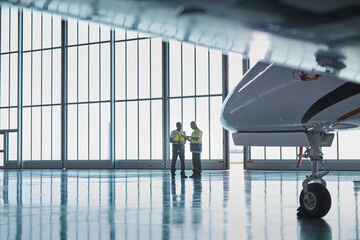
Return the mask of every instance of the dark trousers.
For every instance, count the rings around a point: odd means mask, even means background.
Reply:
[[[196,176],[200,176],[202,171],[201,166],[201,162],[200,157],[201,159],[201,153],[197,153],[193,152],[192,155],[192,161],[194,169],[193,170],[193,174]]]
[[[171,169],[171,173],[174,174],[175,174],[176,168],[175,170],[176,163],[178,156],[180,157],[181,169],[181,175],[185,175],[185,166],[184,157],[184,153],[178,152],[173,152],[172,162]]]

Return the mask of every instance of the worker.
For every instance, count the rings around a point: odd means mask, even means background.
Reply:
[[[192,135],[187,137],[186,139],[190,141],[190,150],[192,153],[192,161],[194,169],[193,170],[193,174],[189,177],[192,178],[201,178],[201,173],[202,171],[201,166],[201,162],[202,142],[202,137],[203,133],[197,126],[196,121],[191,121],[190,125],[193,130]]]
[[[182,130],[182,125],[179,121],[176,124],[176,130],[172,131],[170,137],[170,141],[172,144],[172,153],[173,151],[171,170],[172,178],[175,178],[175,176],[176,168],[175,170],[176,162],[179,155],[181,166],[181,178],[188,178],[185,174],[185,150],[186,136],[186,132]]]

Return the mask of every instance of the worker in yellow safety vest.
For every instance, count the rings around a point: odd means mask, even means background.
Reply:
[[[193,130],[192,135],[187,137],[186,139],[190,141],[190,150],[192,153],[192,161],[194,169],[193,170],[193,174],[189,177],[192,178],[201,178],[201,173],[202,171],[201,166],[201,162],[202,142],[202,137],[203,133],[197,126],[196,121],[191,121],[190,125]]]
[[[181,178],[188,178],[185,174],[185,160],[184,162],[185,157],[184,153],[185,153],[186,133],[185,131],[182,131],[182,125],[179,121],[176,124],[176,130],[172,131],[170,137],[170,141],[172,144],[172,153],[173,151],[171,170],[172,178],[176,178],[175,177],[176,168],[175,170],[176,162],[179,155],[181,166]]]

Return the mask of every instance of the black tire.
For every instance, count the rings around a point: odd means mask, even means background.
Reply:
[[[327,214],[330,209],[331,205],[331,197],[329,192],[326,188],[326,187],[319,183],[313,183],[308,185],[308,193],[309,199],[306,203],[304,197],[304,191],[301,192],[300,197],[300,210],[302,215],[311,218],[319,218],[323,217]]]

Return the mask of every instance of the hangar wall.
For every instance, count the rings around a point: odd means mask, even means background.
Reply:
[[[190,121],[195,120],[204,132],[202,157],[205,169],[223,169],[227,167],[227,141],[224,141],[224,133],[219,120],[222,101],[226,94],[222,85],[228,81],[223,73],[229,71],[224,63],[228,58],[219,51],[174,41],[164,41],[158,37],[74,19],[62,19],[58,16],[25,9],[18,9],[11,6],[1,5],[1,65],[0,84],[1,88],[0,115],[0,138],[6,150],[0,161],[0,168],[169,168],[170,154],[170,145],[167,138],[177,121],[182,122],[187,134],[191,134]],[[191,155],[188,150],[186,154],[187,166],[191,166]],[[164,53],[165,49],[168,54],[164,63]],[[164,75],[165,66],[168,72]]]
[[[265,146],[261,147],[245,147],[245,150],[247,150],[248,156],[246,160],[246,169],[257,170],[305,170],[307,171],[311,169],[310,162],[306,159],[302,159],[302,165],[298,168],[296,168],[298,159],[297,155],[299,152],[299,147],[272,147]],[[325,163],[331,170],[360,171],[360,149],[358,146],[358,139],[360,139],[360,130],[347,130],[345,131],[336,132],[332,147],[323,147],[322,149],[324,156]]]

